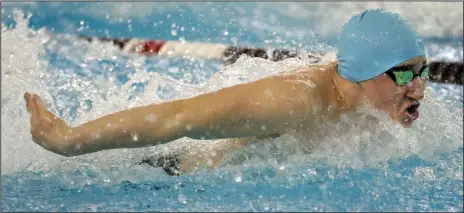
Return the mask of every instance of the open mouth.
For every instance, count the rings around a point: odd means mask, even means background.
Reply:
[[[416,120],[419,116],[419,110],[420,102],[414,102],[414,103],[408,106],[404,112],[405,116],[405,121],[411,122],[412,121]]]
[[[416,102],[412,104],[407,107],[406,111],[410,114],[414,114],[418,109],[420,105],[420,102]]]

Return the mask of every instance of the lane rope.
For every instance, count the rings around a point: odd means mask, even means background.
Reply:
[[[129,53],[134,53],[146,55],[174,57],[189,57],[201,59],[210,59],[221,60],[227,65],[235,62],[240,56],[244,54],[251,57],[257,57],[273,61],[278,61],[298,56],[297,51],[274,49],[270,49],[250,47],[228,46],[223,44],[203,42],[194,42],[167,40],[132,39],[125,38],[119,39],[81,36],[78,38],[84,39],[90,42],[95,41],[106,42],[110,42],[114,45],[118,46],[121,51]],[[464,80],[463,71],[463,62],[433,61],[429,62],[430,68],[430,80],[439,83],[448,83],[462,85]],[[305,52],[310,59],[315,63],[319,62],[323,56],[335,53],[327,52],[314,53],[312,52]]]

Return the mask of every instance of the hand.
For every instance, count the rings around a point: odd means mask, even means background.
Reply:
[[[30,119],[32,140],[39,145],[48,150],[58,154],[66,156],[70,156],[69,150],[72,145],[70,140],[67,136],[70,130],[69,126],[62,120],[46,109],[44,104],[39,96],[35,94],[32,95],[26,92],[24,96],[26,102],[26,106],[28,111],[31,115]]]

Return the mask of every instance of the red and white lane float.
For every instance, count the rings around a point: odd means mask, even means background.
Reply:
[[[145,39],[125,38],[120,39],[80,36],[80,38],[89,41],[93,41],[110,42],[114,45],[118,46],[124,52],[156,56],[183,57],[187,56],[200,59],[214,59],[223,61],[226,64],[234,63],[242,54],[252,57],[257,57],[274,61],[278,61],[298,56],[297,51],[248,47],[232,46],[216,43],[197,42],[154,40]],[[464,80],[463,71],[463,62],[458,62],[433,61],[429,62],[430,72],[430,80],[439,83],[449,83],[462,85]],[[331,53],[317,53],[305,52],[309,58],[313,59],[315,63],[319,62],[322,56]]]

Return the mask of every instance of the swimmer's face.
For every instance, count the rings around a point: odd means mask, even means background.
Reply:
[[[384,73],[370,80],[360,83],[364,93],[371,103],[377,108],[386,112],[395,120],[401,123],[403,126],[408,127],[419,117],[419,102],[424,96],[424,92],[425,88],[423,80],[419,77],[414,78],[413,80],[406,85],[402,86],[397,85],[388,75]],[[408,65],[420,65],[426,62],[426,57],[417,57],[397,65],[396,67]]]

